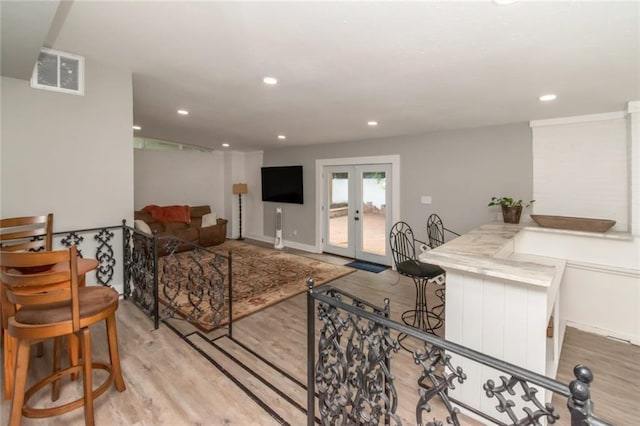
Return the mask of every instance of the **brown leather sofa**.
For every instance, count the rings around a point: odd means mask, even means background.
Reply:
[[[206,214],[211,213],[210,206],[203,205],[189,207],[190,215],[190,223],[180,222],[161,222],[154,220],[150,212],[145,210],[134,211],[134,220],[142,220],[149,225],[152,231],[155,231],[160,242],[160,251],[159,255],[167,254],[167,250],[163,248],[162,240],[166,240],[173,236],[181,240],[201,246],[206,247],[222,244],[226,238],[226,233],[227,219],[217,218],[217,224],[215,225],[202,228],[202,217]],[[174,250],[177,252],[189,250],[195,247],[191,244],[181,244]]]

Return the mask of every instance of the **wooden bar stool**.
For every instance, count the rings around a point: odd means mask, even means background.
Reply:
[[[53,238],[53,213],[47,215],[6,218],[0,219],[0,251],[51,251]],[[4,364],[4,399],[11,399],[12,393],[14,365],[15,361],[15,343],[6,331],[8,318],[14,314],[15,308],[6,299],[0,285],[0,300],[1,306],[0,310],[1,330],[3,344]],[[38,344],[38,354],[41,355],[43,346]]]
[[[77,248],[72,247],[67,250],[44,252],[0,252],[0,277],[4,292],[9,302],[20,307],[8,321],[8,332],[18,343],[12,404],[9,425],[19,425],[22,416],[39,418],[60,415],[84,405],[85,424],[94,425],[93,400],[105,392],[114,381],[118,392],[126,389],[120,368],[115,317],[119,295],[114,289],[101,286],[79,287]],[[56,368],[53,373],[26,389],[31,344],[47,339],[67,336],[75,333],[82,343],[82,361],[63,370]],[[82,373],[84,395],[76,400],[59,406],[47,408],[36,408],[29,405],[29,398],[50,383],[56,388],[63,376]],[[92,362],[90,326],[102,320],[106,321],[110,363]],[[94,389],[92,381],[92,369],[106,370],[108,375],[104,382]],[[70,268],[63,270],[51,269],[55,264],[68,263]],[[54,358],[60,359],[59,352],[56,348]],[[53,400],[57,398],[57,392],[53,392]],[[27,267],[31,273],[23,273]]]

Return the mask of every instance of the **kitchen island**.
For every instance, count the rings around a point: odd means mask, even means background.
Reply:
[[[424,252],[420,256],[421,261],[438,265],[446,270],[446,290],[445,335],[446,339],[544,375],[554,378],[557,370],[564,329],[558,320],[560,288],[566,263],[563,259],[518,253],[514,251],[516,237],[526,226],[500,223],[491,223],[480,227],[447,243],[439,248]],[[496,401],[485,397],[481,387],[489,378],[500,384],[498,373],[492,369],[461,357],[452,357],[452,364],[463,368],[468,377],[463,386],[457,386],[450,394],[457,400],[486,412],[493,412]],[[554,331],[547,338],[547,327],[551,324]]]

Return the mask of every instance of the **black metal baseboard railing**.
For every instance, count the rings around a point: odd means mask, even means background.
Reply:
[[[501,425],[540,425],[556,423],[561,417],[561,412],[557,411],[545,394],[552,393],[566,398],[571,425],[611,425],[595,417],[589,389],[594,376],[586,366],[578,365],[574,368],[575,380],[566,384],[476,351],[390,319],[389,299],[385,299],[383,307],[379,307],[331,286],[314,289],[311,277],[308,282],[307,311],[308,385],[307,389],[308,425],[314,425],[316,401],[322,424],[335,425],[368,424],[402,425],[402,419],[398,412],[399,399],[391,364],[392,355],[400,349],[397,339],[392,337],[392,331],[405,334],[419,342],[420,349],[414,350],[412,355],[417,367],[416,380],[415,424],[423,426],[460,425],[461,409],[484,422]],[[482,389],[475,390],[495,402],[487,405],[494,408],[496,412],[487,412],[460,402],[452,396],[456,388],[464,386],[468,373],[452,361],[461,357],[495,369],[496,377],[485,382]],[[431,418],[433,406],[440,403],[446,413],[445,419]],[[321,323],[320,332],[316,343],[316,321]]]
[[[80,257],[88,256],[89,250],[95,250],[95,258],[100,262],[95,274],[98,283],[105,286],[113,286],[118,263],[122,268],[122,294],[153,320],[156,330],[161,320],[178,316],[195,324],[203,324],[205,315],[207,328],[215,328],[228,316],[227,334],[231,335],[233,326],[232,273],[232,252],[226,254],[169,236],[158,237],[155,233],[149,235],[130,227],[124,219],[120,225],[73,230],[53,233],[56,243],[65,247],[76,246]],[[121,241],[121,251],[116,249],[119,238]],[[228,303],[227,311],[224,315],[224,302]],[[181,251],[189,252],[185,255],[177,256]]]

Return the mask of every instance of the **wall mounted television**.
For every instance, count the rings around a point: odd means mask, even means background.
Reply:
[[[277,167],[261,167],[262,189],[262,201],[288,203],[299,204],[303,204],[303,170],[302,166],[281,166]]]

